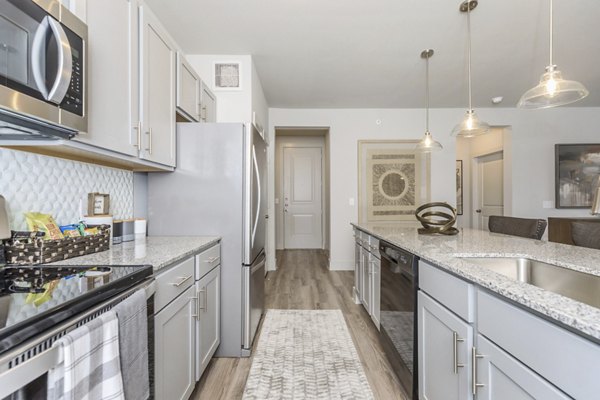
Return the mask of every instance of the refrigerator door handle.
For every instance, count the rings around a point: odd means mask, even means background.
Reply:
[[[259,218],[261,203],[261,183],[260,174],[257,161],[256,153],[256,149],[253,144],[252,151],[253,166],[254,168],[257,182],[257,189],[258,193],[257,194],[258,198],[257,199],[255,220],[253,225],[251,241],[251,248],[253,247]]]

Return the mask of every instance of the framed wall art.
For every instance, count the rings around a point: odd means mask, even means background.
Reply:
[[[590,208],[592,204],[594,193],[600,184],[600,144],[555,144],[555,196],[556,208]]]
[[[457,215],[463,215],[463,160],[456,160],[456,205]]]
[[[359,221],[364,222],[399,221],[417,221],[414,214],[417,207],[424,203],[429,202],[430,196],[430,159],[429,154],[416,151],[415,147],[418,141],[411,140],[407,141],[358,141],[358,157]]]

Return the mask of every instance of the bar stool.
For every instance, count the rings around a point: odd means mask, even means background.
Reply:
[[[509,235],[522,237],[540,240],[545,232],[547,224],[547,221],[543,219],[531,219],[511,217],[501,216],[490,216],[488,225],[490,232],[500,233]]]
[[[577,222],[571,222],[571,231],[572,239],[576,246],[580,246],[585,247],[596,249],[600,249],[600,223],[579,221]]]

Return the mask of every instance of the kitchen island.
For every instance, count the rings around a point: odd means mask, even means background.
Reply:
[[[414,308],[415,338],[414,347],[419,366],[414,375],[418,382],[418,398],[437,399],[530,399],[595,399],[600,391],[597,372],[600,368],[600,312],[596,279],[600,274],[600,251],[596,250],[463,228],[456,236],[435,236],[418,234],[417,228],[390,223],[370,224],[354,224],[357,254],[362,254],[355,265],[360,289],[355,289],[355,299],[362,303],[369,314],[380,311],[372,305],[379,299],[378,282],[404,272],[383,261],[385,248],[378,241],[384,241],[419,258],[416,273],[418,277]],[[513,264],[519,278],[496,272],[501,269],[489,267],[494,262]],[[583,282],[591,296],[585,298],[585,303],[571,299],[579,297],[579,286],[573,285],[572,278]],[[389,312],[381,300],[381,318],[399,318],[403,313]],[[548,278],[552,269],[567,270],[564,278]],[[545,279],[546,290],[519,280],[540,284],[541,277]],[[397,343],[411,341],[412,335],[402,334]],[[558,294],[564,287],[576,288],[566,296]],[[536,271],[522,263],[537,263]]]

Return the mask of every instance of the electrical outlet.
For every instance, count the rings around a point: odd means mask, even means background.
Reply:
[[[279,198],[275,198],[274,201],[275,204],[279,204]]]
[[[554,201],[550,200],[544,200],[542,206],[545,209],[550,209],[554,208]]]
[[[349,204],[350,206],[354,206],[355,204],[355,199],[353,198],[349,198]]]

